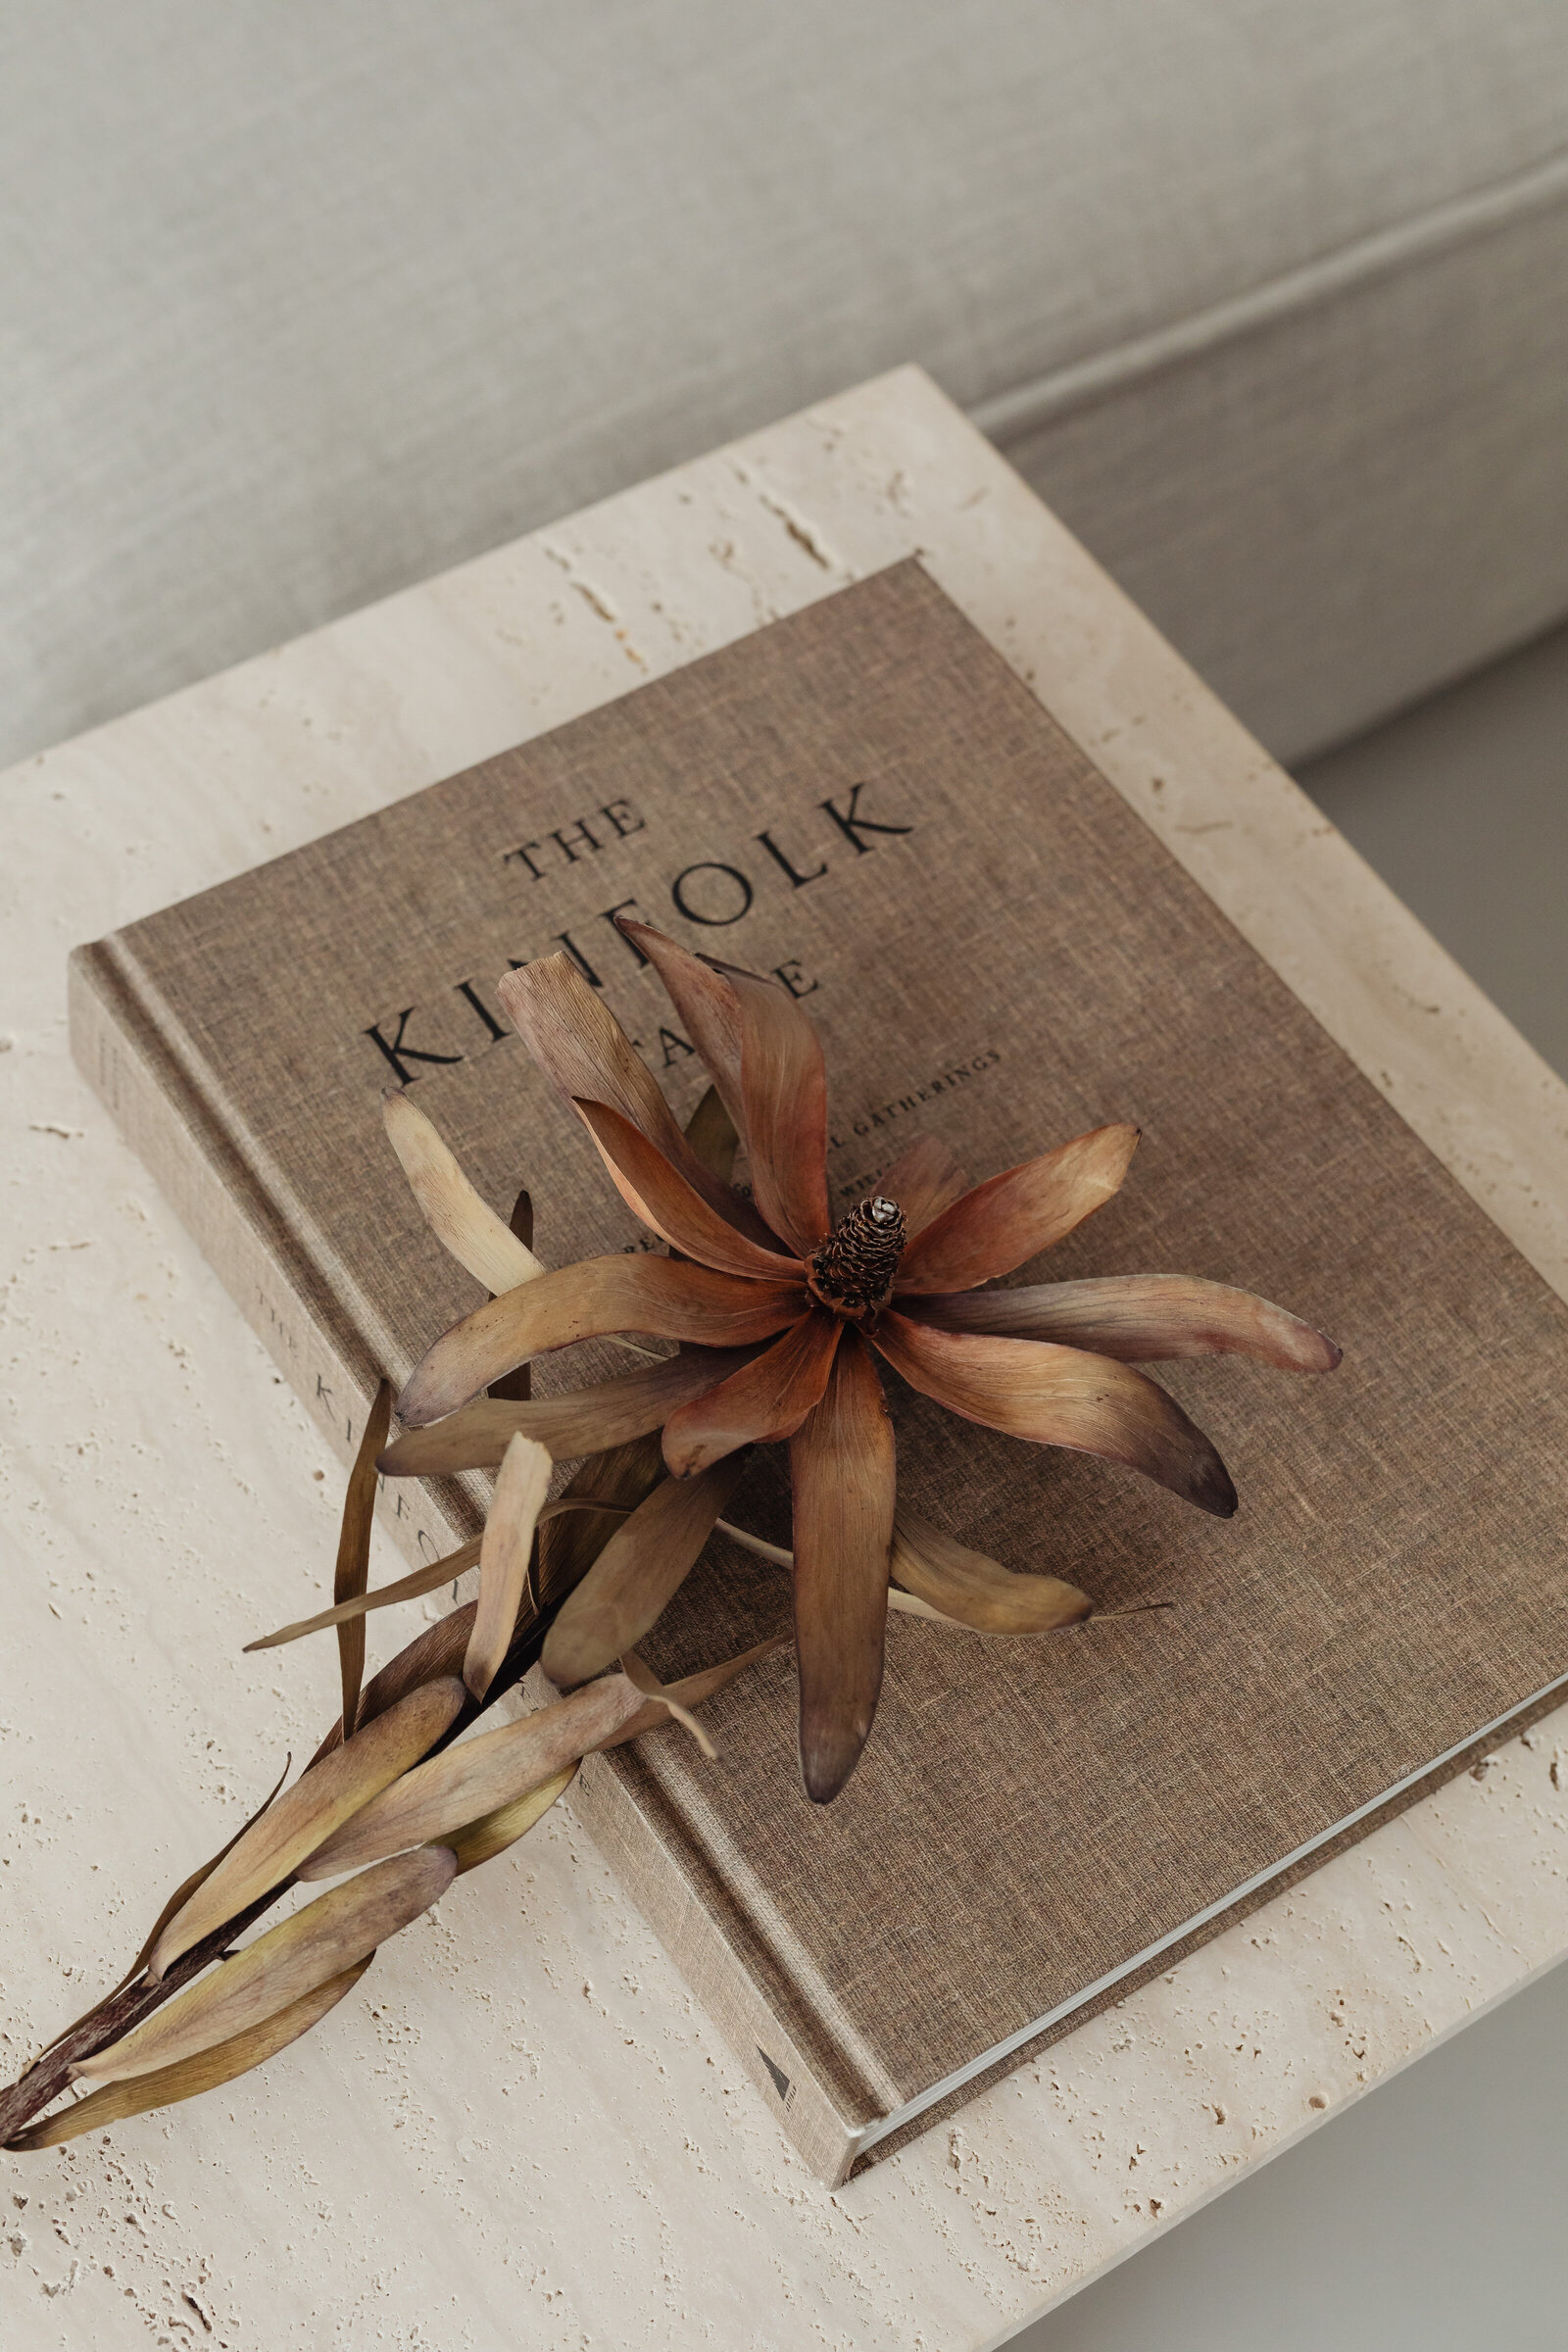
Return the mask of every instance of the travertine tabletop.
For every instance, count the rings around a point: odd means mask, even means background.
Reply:
[[[232,1829],[337,1705],[330,1644],[242,1658],[244,1640],[315,1604],[329,1574],[340,1480],[313,1427],[68,1060],[63,1002],[66,950],[496,751],[914,551],[1546,1276],[1568,1291],[1568,1093],[1168,652],[998,458],[917,371],[903,370],[23,766],[5,779],[6,1451],[7,1638],[0,1658],[3,2071],[118,1977],[166,1889]],[[1568,1709],[840,2191],[808,2177],[564,1810],[383,1952],[366,1985],[306,2041],[224,2092],[37,2158],[1,2158],[0,2316],[7,2348],[171,2343],[264,2347],[807,2347],[981,2352],[1551,1963],[1568,1947]],[[1179,710],[1209,747],[1200,772],[1172,754],[1166,729]],[[371,1664],[407,1636],[381,1624]],[[376,1582],[401,1566],[382,1536]]]

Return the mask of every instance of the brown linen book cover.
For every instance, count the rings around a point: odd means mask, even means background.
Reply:
[[[711,1703],[716,1764],[669,1730],[589,1763],[571,1798],[808,2160],[830,2180],[889,2148],[1529,1720],[1568,1683],[1568,1312],[926,574],[906,562],[522,747],[99,943],[73,959],[76,1054],[310,1405],[346,1445],[380,1371],[402,1379],[433,1336],[480,1298],[424,1230],[379,1129],[382,1086],[405,1078],[494,1203],[530,1185],[546,1262],[648,1244],[497,1007],[497,975],[564,944],[602,988],[684,1117],[705,1082],[664,999],[610,918],[624,907],[802,996],[828,1050],[833,1199],[847,1205],[924,1129],[943,1136],[976,1180],[1105,1120],[1136,1121],[1144,1141],[1117,1200],[1017,1279],[1182,1270],[1256,1290],[1330,1331],[1347,1352],[1332,1378],[1294,1378],[1231,1357],[1155,1368],[1226,1455],[1243,1498],[1235,1521],[1209,1520],[1128,1471],[988,1434],[889,1381],[905,1496],[947,1529],[1011,1565],[1065,1576],[1109,1611],[1171,1606],[1015,1642],[895,1617],[874,1738],[839,1802],[810,1807],[796,1773],[793,1659],[779,1655]],[[716,1541],[647,1645],[657,1668],[684,1672],[788,1623],[784,1576]],[[479,1485],[387,1493],[413,1555],[435,1557],[474,1529]],[[731,1511],[760,1534],[788,1538],[776,1455],[760,1451]],[[535,1367],[540,1393],[612,1364],[584,1348]]]

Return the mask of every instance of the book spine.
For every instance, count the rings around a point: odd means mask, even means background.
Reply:
[[[564,1801],[587,1832],[808,2166],[829,2187],[847,2180],[860,2144],[864,2115],[848,2115],[696,1891],[691,1855],[673,1851],[637,1797],[620,1751],[586,1757]]]
[[[331,1310],[279,1217],[142,1004],[130,969],[112,939],[74,950],[69,962],[68,999],[72,1052],[80,1071],[341,1459],[351,1460],[381,1373],[362,1340]],[[383,1523],[416,1566],[442,1557],[476,1535],[481,1521],[472,1499],[452,1482],[383,1482],[377,1505]]]

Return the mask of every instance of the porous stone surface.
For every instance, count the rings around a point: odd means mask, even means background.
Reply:
[[[335,1711],[336,1653],[320,1641],[245,1659],[244,1641],[319,1603],[334,1549],[340,1468],[69,1060],[63,1002],[66,950],[498,750],[910,551],[932,569],[1551,1281],[1568,1282],[1568,1094],[1131,611],[988,448],[916,372],[902,371],[19,768],[8,776],[0,1088],[6,1097],[3,1373],[8,1621],[0,1655],[0,2067],[8,2075],[119,1975],[170,1886],[225,1837]],[[1553,1962],[1568,1943],[1568,1711],[1559,1713],[840,2191],[810,2179],[564,1809],[382,1951],[363,1984],[301,2045],[206,2099],[34,2157],[0,2158],[0,2310],[6,2346],[427,2347],[725,2346],[725,2352],[982,2352]],[[371,1621],[371,1666],[408,1637],[404,1610]],[[378,1534],[374,1582],[403,1565]]]

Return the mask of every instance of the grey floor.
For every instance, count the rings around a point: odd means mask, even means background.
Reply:
[[[1011,2341],[1010,2352],[1564,2352],[1568,2344],[1568,1966],[1560,1967]],[[1568,631],[1558,633],[1311,766],[1299,781],[1560,1073],[1568,1077]]]

